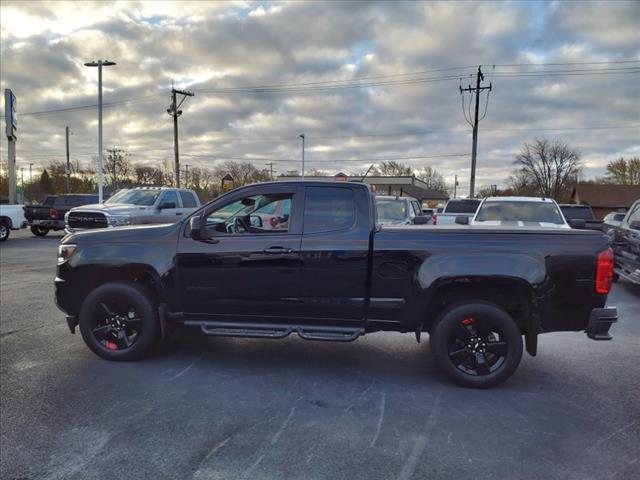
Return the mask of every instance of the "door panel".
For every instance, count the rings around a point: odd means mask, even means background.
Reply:
[[[190,314],[222,316],[265,317],[280,318],[295,315],[297,309],[299,256],[301,235],[273,235],[232,235],[218,237],[218,243],[211,244],[188,239],[181,240],[178,258],[178,267],[182,289],[183,312]]]
[[[364,322],[369,241],[369,207],[363,193],[339,187],[307,187],[305,201],[304,233],[302,238],[300,275],[301,291],[301,301],[307,317],[321,323]],[[351,205],[353,217],[349,222],[348,205]]]

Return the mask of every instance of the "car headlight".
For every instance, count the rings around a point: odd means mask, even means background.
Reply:
[[[70,259],[74,252],[76,248],[76,244],[61,244],[58,248],[58,264],[61,264],[65,262]]]
[[[114,227],[119,226],[125,226],[130,225],[132,224],[132,220],[130,216],[128,215],[109,215],[108,218],[109,224]]]

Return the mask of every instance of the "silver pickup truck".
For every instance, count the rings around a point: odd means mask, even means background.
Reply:
[[[466,216],[470,219],[473,218],[482,200],[479,199],[470,198],[472,199],[450,199],[445,206],[442,213],[438,213],[434,220],[434,224],[439,225],[454,225],[456,217],[462,216]]]
[[[202,205],[194,190],[165,187],[139,187],[137,188],[121,190],[102,204],[85,205],[71,209],[65,216],[65,232],[70,233],[80,230],[142,224],[167,223],[173,223],[187,216]]]

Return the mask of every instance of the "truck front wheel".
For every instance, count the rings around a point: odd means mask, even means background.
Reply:
[[[0,242],[5,241],[9,238],[10,234],[10,229],[8,225],[3,221],[0,221]]]
[[[88,347],[97,355],[107,360],[116,361],[129,361],[141,358],[150,352],[158,339],[158,319],[151,293],[145,288],[132,282],[114,282],[99,286],[87,296],[82,305],[79,316],[79,325],[83,339]]]
[[[494,304],[477,302],[479,303],[458,304],[446,310],[435,323],[430,338],[432,352],[436,365],[452,380],[462,386],[473,388],[488,388],[501,383],[510,377],[518,367],[523,353],[522,335],[518,326],[508,313]]]
[[[49,228],[38,226],[31,226],[30,229],[32,233],[36,236],[42,237],[46,236],[49,231]]]

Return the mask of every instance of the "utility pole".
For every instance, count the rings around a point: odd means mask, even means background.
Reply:
[[[270,167],[270,178],[272,182],[274,180],[273,173],[273,167],[274,163],[272,162],[265,164]]]
[[[455,199],[457,195],[458,177],[459,176],[455,175],[454,188],[454,199]]]
[[[481,70],[481,65],[478,69],[476,81],[476,87],[472,89],[471,85],[464,89],[460,85],[459,89],[462,96],[466,92],[475,93],[475,114],[473,124],[472,165],[471,163],[470,192],[468,197],[473,198],[475,194],[475,178],[477,154],[478,122],[479,124],[479,102],[480,92],[484,90],[492,91],[492,85],[481,87],[481,81],[484,81],[484,76]],[[486,115],[486,108],[485,111],[482,118]],[[464,110],[464,102],[463,104],[463,112]]]
[[[65,127],[66,135],[66,175],[67,179],[66,189],[67,193],[70,193],[70,164],[69,141],[69,127],[67,126]]]
[[[300,134],[299,136],[302,140],[302,170],[301,175],[304,180],[305,174],[305,136],[304,134]]]
[[[33,163],[29,163],[29,180],[31,184],[32,182],[32,166],[34,165]]]
[[[23,198],[24,198],[24,167],[22,167],[20,168],[21,176],[21,182]]]
[[[173,117],[174,131],[174,136],[175,174],[175,179],[176,187],[180,188],[180,174],[179,155],[178,132],[178,117],[183,113],[179,108],[186,99],[188,97],[194,96],[194,93],[189,91],[175,89],[172,82],[172,103],[169,109],[167,109],[167,113]],[[179,104],[177,102],[177,93],[183,96]]]
[[[190,164],[186,164],[185,167],[185,178],[184,185],[185,183],[185,188],[188,188],[189,176],[188,177],[189,169]]]

